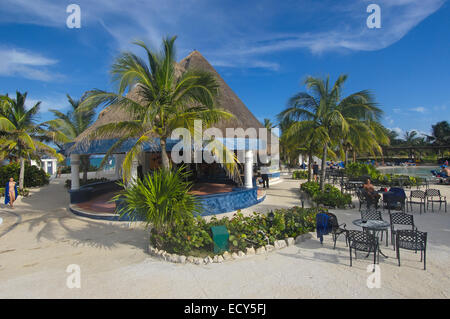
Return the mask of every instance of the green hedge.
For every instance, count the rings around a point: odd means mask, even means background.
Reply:
[[[326,211],[326,209],[320,208],[306,208],[295,207],[288,209],[277,209],[266,215],[255,213],[250,216],[245,216],[239,212],[230,219],[225,217],[219,220],[214,216],[208,223],[200,217],[185,220],[168,229],[163,233],[158,233],[152,230],[150,240],[153,246],[158,242],[163,242],[162,247],[156,247],[159,249],[163,249],[170,253],[174,253],[186,255],[198,256],[213,255],[213,244],[210,230],[211,226],[225,225],[230,233],[229,244],[229,249],[231,252],[244,251],[249,247],[257,248],[268,244],[272,244],[277,240],[293,237],[310,232],[315,230],[315,217],[317,213]]]
[[[351,205],[352,201],[351,195],[347,194],[343,194],[339,189],[329,184],[325,184],[324,191],[321,191],[319,183],[310,181],[301,184],[301,190],[308,194],[313,201],[317,204],[324,205],[328,207],[332,207],[345,208],[346,205]]]
[[[308,177],[308,171],[306,170],[302,171],[298,170],[292,173],[292,178],[295,179],[307,179]]]
[[[49,184],[49,175],[46,174],[44,170],[26,163],[25,166],[24,183],[24,187],[37,187]],[[13,163],[0,167],[0,185],[4,187],[11,177],[17,182],[19,182],[20,167],[20,163]]]

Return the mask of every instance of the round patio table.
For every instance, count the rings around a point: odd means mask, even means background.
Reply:
[[[380,220],[370,220],[364,221],[361,219],[357,219],[352,222],[355,226],[356,226],[364,228],[368,230],[374,234],[378,239],[380,232],[387,230],[390,225],[390,223],[386,221]],[[385,258],[389,258],[384,254],[383,254],[380,248],[381,247],[378,247],[380,254],[384,256]],[[388,237],[386,234],[386,247],[388,244]]]

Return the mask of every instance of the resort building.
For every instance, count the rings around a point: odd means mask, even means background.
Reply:
[[[280,177],[278,150],[278,138],[270,132],[263,137],[264,127],[250,111],[205,58],[196,50],[176,64],[176,73],[180,75],[184,72],[191,69],[206,71],[215,75],[219,86],[219,94],[217,100],[217,106],[233,114],[234,118],[227,120],[223,120],[214,125],[222,134],[223,138],[221,142],[236,154],[245,154],[239,164],[239,173],[235,176],[228,173],[220,163],[209,163],[203,162],[186,164],[187,169],[191,171],[194,184],[193,191],[200,195],[214,196],[220,193],[221,199],[213,198],[215,209],[204,210],[214,213],[231,211],[253,205],[264,199],[258,189],[255,175],[261,165],[259,153],[268,155],[269,163],[264,166],[269,165],[269,178],[276,179]],[[75,143],[66,154],[70,156],[71,172],[71,203],[84,201],[83,187],[80,188],[79,177],[80,154],[96,155],[104,155],[120,136],[112,136],[108,139],[87,140],[87,137],[98,127],[105,124],[129,119],[130,115],[125,112],[117,105],[111,105],[100,113],[96,122],[76,139]],[[138,159],[133,164],[131,173],[133,177],[141,177],[162,165],[159,139],[155,136],[144,148]],[[121,165],[126,153],[135,142],[131,140],[124,143],[114,154],[115,166],[115,179],[121,179]],[[167,150],[170,158],[170,151],[181,140],[175,139],[167,140]],[[134,87],[127,96],[132,99],[136,100],[139,87]],[[256,132],[256,138],[248,137],[248,132],[252,131]],[[234,128],[235,135],[230,137],[227,133]],[[226,195],[233,195],[232,199],[223,197]]]

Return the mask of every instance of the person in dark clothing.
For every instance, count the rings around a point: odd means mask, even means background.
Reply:
[[[261,169],[261,177],[263,181],[263,188],[269,188],[269,167],[267,166],[262,166]]]
[[[312,165],[313,173],[314,181],[317,182],[317,180],[319,172],[319,167],[317,163],[318,162],[314,162],[313,167]]]
[[[140,163],[137,168],[137,175],[138,179],[140,179],[142,181],[144,177],[143,171],[143,167]]]

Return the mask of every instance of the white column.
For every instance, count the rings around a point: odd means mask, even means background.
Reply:
[[[244,183],[246,188],[253,188],[253,151],[251,150],[247,150],[245,154],[244,176]]]
[[[117,179],[117,180],[121,178],[121,169],[123,161],[124,154],[114,154],[115,162],[115,179]]]
[[[137,180],[138,177],[137,168],[139,166],[139,162],[138,159],[134,159],[132,162],[131,174],[131,178],[135,180]]]
[[[79,168],[80,162],[80,155],[78,154],[72,154],[70,155],[71,175],[71,189],[74,190],[78,190],[80,186]]]

